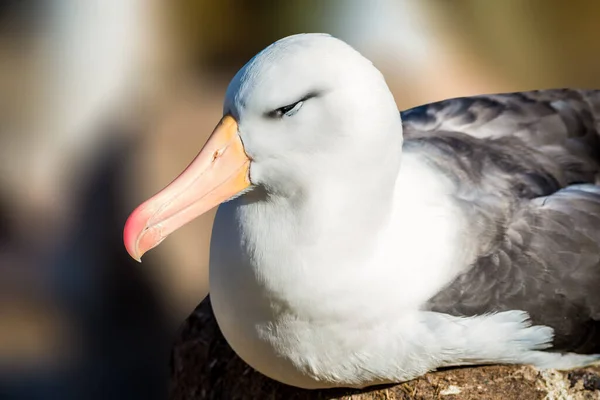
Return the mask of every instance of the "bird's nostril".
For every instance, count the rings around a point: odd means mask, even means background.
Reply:
[[[221,157],[228,147],[228,145],[216,150],[213,154],[212,158],[212,162],[214,162],[220,157]]]

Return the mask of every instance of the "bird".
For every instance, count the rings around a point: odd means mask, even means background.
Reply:
[[[359,388],[407,381],[442,367],[488,364],[522,364],[566,370],[596,364],[600,359],[600,194],[600,90],[555,89],[455,98],[428,104],[400,112],[381,72],[352,46],[328,34],[308,33],[284,37],[259,52],[236,73],[226,90],[222,118],[196,158],[173,182],[134,210],[125,223],[123,234],[125,248],[136,260],[185,224],[218,205],[210,247],[209,285],[213,311],[225,339],[242,360],[266,376],[285,384],[308,389],[340,387]]]

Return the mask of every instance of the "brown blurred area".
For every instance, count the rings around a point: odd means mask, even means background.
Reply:
[[[0,398],[54,399],[85,398],[165,398],[170,345],[178,325],[208,293],[207,271],[212,212],[178,231],[138,264],[128,258],[121,241],[122,226],[130,210],[167,184],[192,160],[221,116],[221,104],[229,78],[255,53],[278,38],[298,32],[328,32],[349,42],[375,63],[385,75],[401,109],[445,98],[477,94],[558,87],[600,88],[600,2],[535,0],[476,1],[346,0],[280,2],[272,0],[176,1],[144,0],[57,0],[52,2],[9,0],[0,2]]]

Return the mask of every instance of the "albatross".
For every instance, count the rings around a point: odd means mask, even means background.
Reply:
[[[539,368],[573,369],[600,361],[600,187],[595,184],[600,172],[600,91],[551,90],[450,99],[400,112],[383,76],[369,60],[343,41],[326,34],[300,34],[280,39],[257,54],[234,76],[226,92],[222,118],[198,155],[178,178],[132,212],[124,227],[124,244],[131,257],[138,259],[183,225],[219,204],[211,239],[209,276],[211,301],[216,319],[227,342],[245,362],[271,379],[302,388],[361,387],[409,380],[441,367],[497,363],[534,365]]]

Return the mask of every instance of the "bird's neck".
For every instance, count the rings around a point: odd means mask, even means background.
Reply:
[[[351,180],[320,177],[312,181],[310,187],[286,196],[263,193],[250,193],[237,200],[237,223],[244,240],[245,252],[261,256],[252,260],[257,268],[281,268],[281,259],[292,264],[282,268],[294,269],[318,268],[324,264],[334,262],[342,269],[346,259],[358,263],[370,255],[380,233],[389,221],[394,208],[395,189],[401,155],[399,150],[395,159],[384,160],[373,170],[350,171],[347,175]]]
[[[457,232],[462,229],[462,220],[454,205],[450,202],[445,181],[421,161],[411,155],[405,157],[399,170],[379,171],[380,175],[359,176],[361,182],[352,186],[323,181],[323,185],[295,196],[272,196],[263,192],[250,193],[223,206],[222,217],[215,222],[216,230],[212,232],[216,243],[228,243],[234,246],[239,243],[240,247],[212,248],[211,256],[219,257],[218,265],[235,265],[240,267],[227,274],[228,279],[238,279],[240,292],[261,293],[269,303],[302,310],[317,299],[325,301],[333,292],[360,288],[365,279],[388,276],[390,271],[408,282],[408,286],[417,289],[443,283],[452,278],[458,267],[464,264],[464,247]],[[408,302],[425,301],[433,292],[416,293],[406,290],[405,298],[399,295],[400,300]],[[435,282],[429,286],[419,280],[424,277]],[[416,270],[426,271],[423,276],[410,272]],[[340,278],[345,285],[336,284]],[[299,304],[289,304],[292,299]]]

